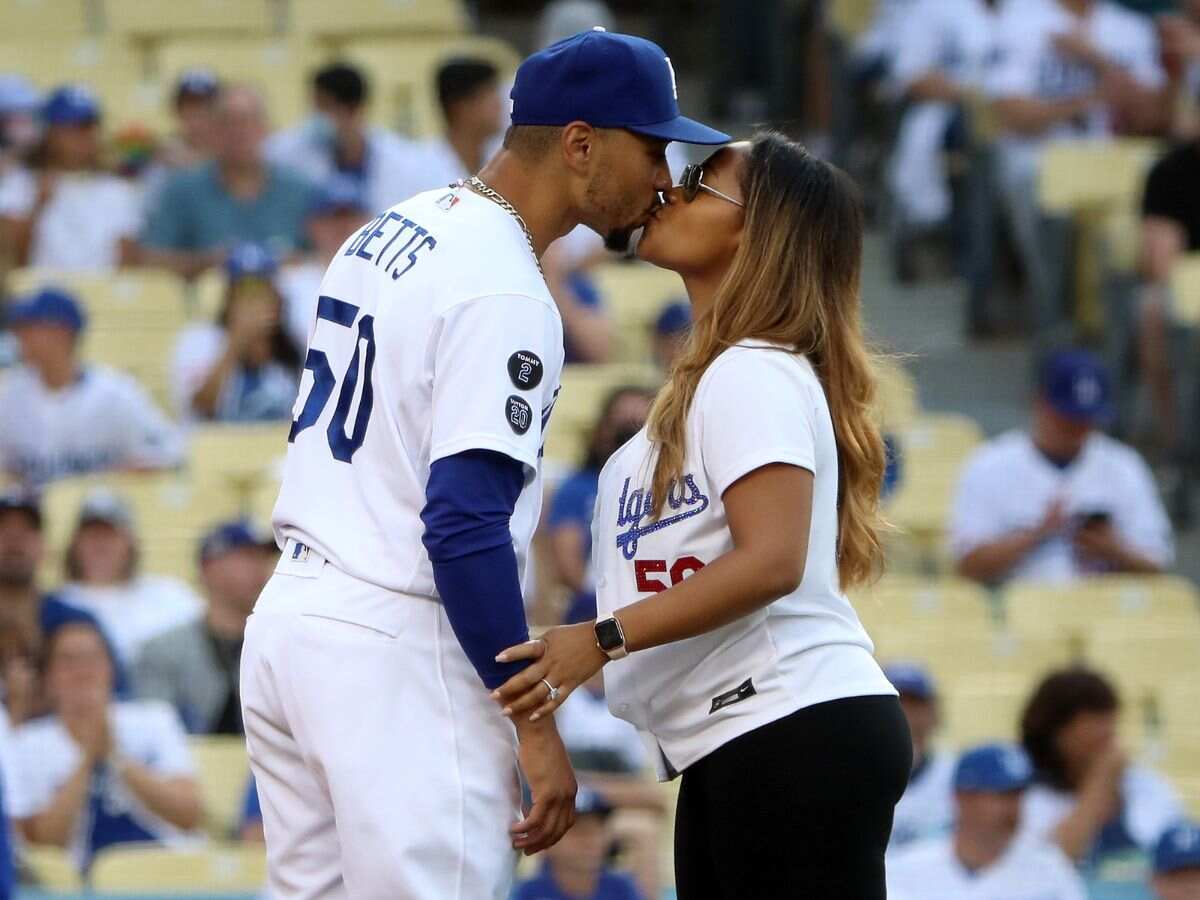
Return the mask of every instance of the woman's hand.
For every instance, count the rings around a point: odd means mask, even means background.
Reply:
[[[557,709],[575,688],[586,682],[608,662],[608,658],[597,645],[592,621],[573,625],[556,627],[547,631],[541,638],[510,647],[497,656],[498,661],[536,660],[533,664],[510,679],[493,693],[492,697],[504,706],[504,715],[513,717],[534,709],[530,720],[535,721]],[[549,689],[543,680],[558,690],[556,700],[548,699]]]

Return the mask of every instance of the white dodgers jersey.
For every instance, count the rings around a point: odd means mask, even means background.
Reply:
[[[442,189],[417,195],[378,215],[343,245],[324,276],[293,419],[282,486],[273,519],[278,543],[294,538],[349,575],[391,591],[436,597],[431,565],[422,542],[426,486],[433,461],[473,449],[495,451],[524,463],[526,482],[509,525],[524,583],[528,548],[540,514],[542,438],[557,395],[564,353],[561,320],[519,223],[498,205],[466,189]]]
[[[812,516],[803,581],[794,592],[725,626],[699,636],[636,652],[603,668],[609,710],[656,738],[659,777],[670,777],[737,736],[813,704],[847,697],[896,694],[872,656],[872,643],[839,585],[836,561],[838,462],[832,422],[821,383],[806,358],[760,341],[745,341],[722,352],[703,374],[688,415],[686,460],[682,478],[673,485],[657,521],[651,516],[652,447],[645,428],[612,456],[601,473],[593,529],[593,558],[597,574],[597,605],[601,617],[670,587],[734,549],[722,496],[737,480],[763,466],[779,463],[805,468],[814,473]]]

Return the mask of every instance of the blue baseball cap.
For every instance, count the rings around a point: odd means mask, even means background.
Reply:
[[[223,523],[212,529],[202,540],[199,552],[200,563],[205,563],[231,552],[244,548],[273,549],[275,545],[272,537],[246,520],[240,519]]]
[[[937,695],[935,683],[926,669],[917,663],[903,662],[897,662],[884,667],[885,676],[901,695],[910,696],[926,701],[934,699]]]
[[[325,181],[315,193],[309,212],[312,216],[345,211],[365,212],[368,208],[364,191],[361,182],[344,175],[334,175]]]
[[[200,99],[205,100],[215,98],[219,92],[220,84],[218,77],[211,69],[201,67],[189,69],[182,73],[176,83],[174,103],[178,104],[185,99]]]
[[[1188,869],[1200,869],[1200,825],[1192,822],[1181,822],[1167,829],[1161,836],[1154,848],[1152,860],[1153,869],[1156,874],[1163,874]]]
[[[268,279],[274,275],[278,267],[278,261],[272,252],[262,245],[253,243],[244,243],[233,246],[226,258],[225,267],[228,278],[233,281],[243,278],[258,277]]]
[[[26,324],[37,323],[57,324],[67,328],[76,333],[82,331],[86,323],[86,317],[74,297],[64,290],[54,287],[45,287],[35,293],[13,303],[7,308],[6,321],[10,327]]]
[[[42,119],[48,125],[70,125],[93,124],[99,121],[101,114],[99,101],[89,89],[80,85],[65,85],[52,92],[42,106]]]
[[[966,752],[960,757],[954,773],[954,787],[956,791],[1003,793],[1025,789],[1033,779],[1033,768],[1028,756],[1022,748],[1010,743],[996,743],[979,746]]]
[[[686,302],[678,301],[671,303],[664,307],[656,319],[654,327],[656,334],[663,336],[677,334],[685,331],[691,326],[692,322],[690,306]]]
[[[1056,352],[1044,364],[1041,375],[1041,391],[1044,399],[1054,411],[1065,418],[1082,423],[1098,423],[1110,418],[1112,411],[1112,398],[1111,379],[1107,368],[1094,354],[1081,350],[1069,350]]]
[[[514,125],[555,126],[581,120],[597,128],[620,128],[662,140],[701,144],[723,144],[730,141],[730,136],[679,114],[675,74],[669,58],[660,46],[643,38],[610,32],[598,28],[569,37],[527,58],[517,70],[510,96],[512,103],[511,120]]]

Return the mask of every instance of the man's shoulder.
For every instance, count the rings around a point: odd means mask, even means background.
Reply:
[[[888,869],[889,877],[902,878],[914,875],[928,875],[942,868],[950,857],[951,839],[946,836],[935,837],[920,839],[904,846],[888,856]]]
[[[967,470],[976,473],[985,472],[995,467],[1011,466],[1028,458],[1030,443],[1029,434],[1020,430],[1013,430],[996,436],[979,445],[968,458],[966,464]]]
[[[1110,0],[1099,0],[1094,13],[1097,28],[1102,29],[1110,36],[1121,36],[1128,37],[1135,32],[1139,37],[1154,33],[1154,24],[1144,13],[1138,13]]]
[[[159,659],[177,662],[181,662],[190,656],[189,651],[205,647],[205,625],[202,618],[197,618],[176,625],[147,640],[141,651],[141,659]]]
[[[168,177],[163,189],[163,196],[169,196],[172,201],[193,197],[203,197],[211,193],[216,180],[215,165],[210,160],[176,170]]]

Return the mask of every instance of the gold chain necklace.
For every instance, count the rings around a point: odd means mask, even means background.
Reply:
[[[464,186],[468,187],[478,194],[495,203],[512,216],[520,226],[526,238],[532,256],[540,274],[544,277],[544,272],[534,247],[534,243],[531,232],[522,217],[513,205],[499,193],[476,176],[472,175],[467,180],[461,180],[450,186],[460,188]]]

